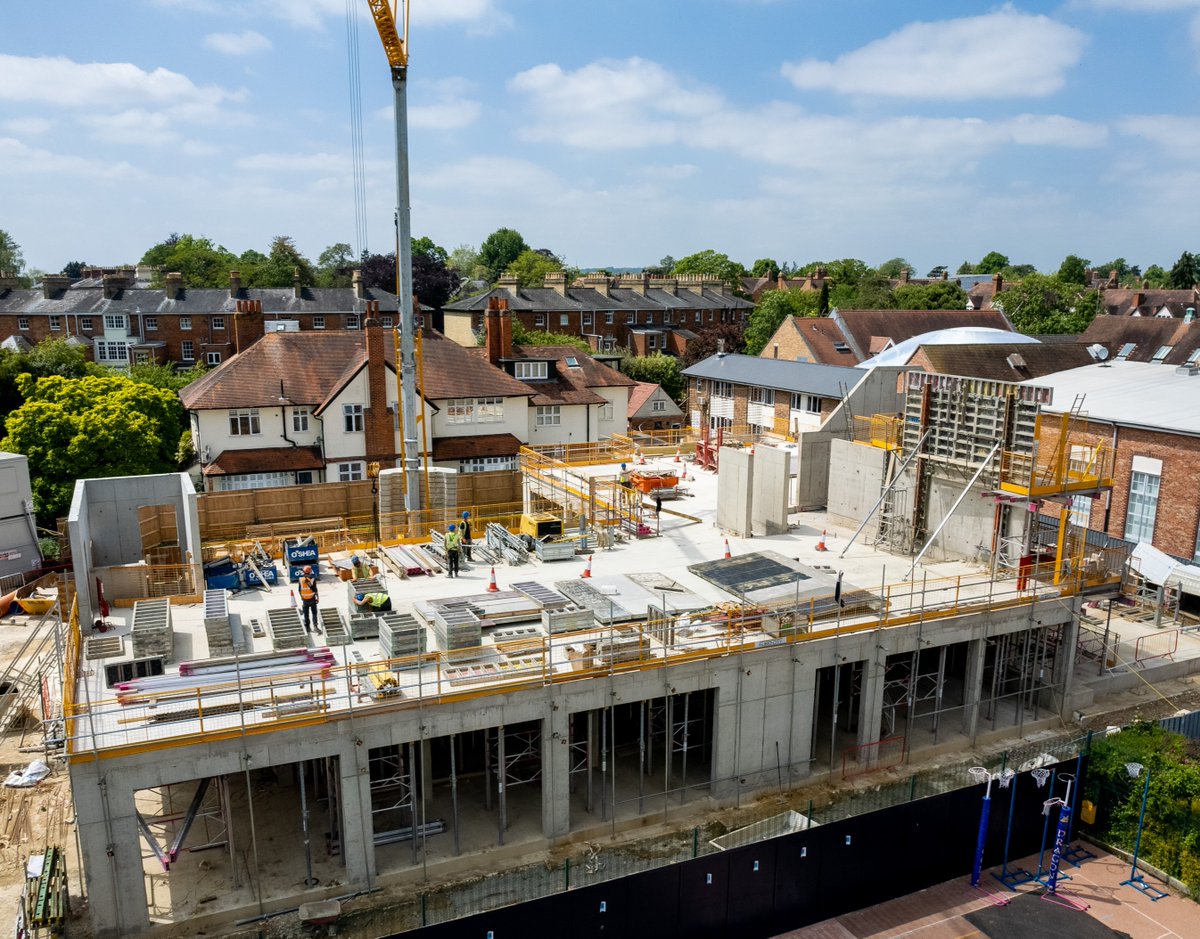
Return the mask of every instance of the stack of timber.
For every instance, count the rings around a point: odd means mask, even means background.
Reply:
[[[228,608],[228,595],[226,589],[205,590],[203,597],[204,611],[204,626],[207,637],[209,654],[213,656],[224,656],[233,654],[233,641]]]
[[[276,650],[288,650],[306,647],[308,642],[303,623],[297,610],[291,607],[266,610],[272,641],[272,648]]]
[[[384,658],[391,659],[421,655],[427,651],[427,640],[425,627],[411,614],[389,611],[378,615],[379,626],[378,639],[380,651]]]
[[[441,563],[418,546],[413,545],[382,546],[381,551],[384,563],[398,576],[403,578],[407,577],[429,575],[439,572],[442,568]]]
[[[169,599],[165,598],[135,601],[131,631],[132,648],[134,658],[160,658],[166,661],[170,659],[173,651],[173,634]]]
[[[194,703],[197,690],[210,686],[240,686],[252,688],[261,683],[278,683],[287,679],[299,681],[326,676],[336,663],[331,648],[323,647],[314,649],[292,649],[281,652],[269,652],[180,663],[180,675],[163,675],[132,679],[113,686],[121,705],[144,704],[177,697]],[[215,713],[219,705],[211,705],[204,713]]]

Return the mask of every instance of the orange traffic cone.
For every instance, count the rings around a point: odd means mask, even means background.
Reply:
[[[637,465],[646,465],[646,460],[643,452],[639,450],[638,453],[638,457],[639,457]]]
[[[592,562],[593,556],[589,555],[586,567],[584,571],[581,575],[582,578],[592,578]]]
[[[725,538],[725,544],[724,559],[731,559],[731,553],[728,538]]]
[[[290,604],[292,608],[297,608],[297,601],[294,590],[290,590]]]
[[[816,547],[816,550],[822,552],[829,550],[826,545],[826,530],[823,530],[819,541]]]
[[[677,447],[677,451],[674,458],[674,462],[678,463],[682,462],[681,453],[681,448]]]
[[[688,477],[687,476],[687,466],[685,462],[683,468],[681,477],[680,477],[682,481],[686,481]]]
[[[494,566],[491,568],[490,581],[489,585],[487,588],[487,592],[498,592],[499,589],[496,582],[496,576]]]

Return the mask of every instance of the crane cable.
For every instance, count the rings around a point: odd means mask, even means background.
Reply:
[[[353,196],[355,220],[355,264],[368,253],[368,227],[366,213],[365,175],[359,35],[356,0],[345,0],[349,103],[350,107],[351,152],[353,183]]]

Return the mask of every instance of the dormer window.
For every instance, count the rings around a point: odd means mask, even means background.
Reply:
[[[544,360],[540,361],[521,361],[515,363],[515,377],[519,380],[545,380],[548,376],[548,363]]]

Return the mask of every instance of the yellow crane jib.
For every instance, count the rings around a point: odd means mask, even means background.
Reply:
[[[387,58],[393,70],[402,70],[407,68],[408,60],[407,39],[409,3],[403,2],[403,17],[404,33],[402,37],[397,31],[397,14],[387,0],[367,0],[370,9]]]

